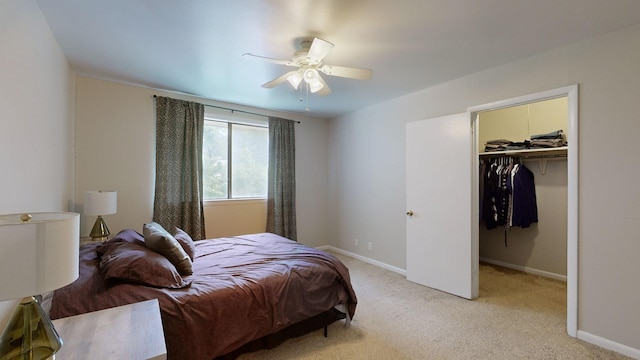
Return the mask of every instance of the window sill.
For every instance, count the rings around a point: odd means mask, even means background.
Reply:
[[[242,199],[230,199],[208,200],[204,200],[204,207],[214,206],[235,205],[248,205],[255,204],[266,203],[267,199],[265,198],[244,198]]]

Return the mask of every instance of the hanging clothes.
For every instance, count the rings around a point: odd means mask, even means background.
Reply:
[[[534,177],[533,173],[523,164],[518,163],[508,156],[491,159],[481,169],[482,182],[483,186],[481,203],[482,207],[482,219],[488,229],[493,229],[499,226],[504,226],[507,231],[512,225],[525,228],[538,221]]]
[[[537,205],[534,178],[534,174],[527,168],[524,165],[520,164],[517,168],[515,173],[512,178],[512,213],[510,226],[516,226],[524,228],[530,227],[531,223],[538,222]]]
[[[481,175],[483,178],[483,182],[484,188],[482,192],[483,196],[482,203],[482,219],[484,222],[487,229],[495,229],[498,225],[498,219],[497,215],[498,211],[497,207],[498,189],[498,176],[496,172],[498,165],[497,163],[489,161],[484,167]]]

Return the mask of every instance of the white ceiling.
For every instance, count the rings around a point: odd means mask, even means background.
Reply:
[[[530,56],[536,53],[629,26],[640,22],[640,0],[294,0],[36,0],[74,72],[78,74],[173,91],[225,102],[323,117],[332,117],[489,68]],[[260,86],[292,68],[240,56],[249,53],[289,60],[296,49],[296,38],[316,35],[336,45],[325,59],[326,64],[374,69],[373,79],[365,81],[323,76],[333,92],[324,98],[310,93],[308,100],[285,82],[271,90]]]

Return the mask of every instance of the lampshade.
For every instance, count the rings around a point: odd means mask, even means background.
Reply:
[[[5,328],[0,335],[0,359],[48,359],[62,347],[62,341],[45,311],[40,306],[34,295],[43,294],[62,287],[72,282],[78,277],[79,263],[79,213],[33,213],[23,214],[0,215],[0,245],[2,259],[0,263],[0,300],[18,299],[23,298],[14,311]]]
[[[117,191],[84,191],[84,215],[104,215],[115,214],[117,211]]]
[[[303,76],[305,81],[310,84],[316,81],[319,75],[317,71],[318,70],[316,70],[312,68],[309,68],[305,70]]]
[[[90,233],[91,238],[95,241],[107,241],[110,232],[102,216],[117,213],[117,191],[84,191],[84,213],[87,215],[96,215],[98,216]]]
[[[303,74],[303,79],[308,85],[309,90],[311,93],[315,93],[322,89],[325,85],[319,80],[320,76],[317,70],[313,68],[305,68]]]
[[[311,92],[311,93],[315,93],[322,89],[325,86],[320,81],[316,79],[315,81],[309,83],[309,88]]]
[[[287,77],[287,81],[291,84],[293,88],[297,90],[299,86],[303,79],[302,74],[301,76],[300,71],[296,71]]]
[[[0,272],[0,300],[19,299],[23,297],[41,294],[60,288],[74,281],[78,276],[79,262],[78,258],[79,238],[79,213],[32,213],[31,221],[21,221],[22,214],[0,215],[0,247],[1,251]]]

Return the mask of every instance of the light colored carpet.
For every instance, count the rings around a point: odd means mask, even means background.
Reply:
[[[342,320],[329,326],[329,337],[324,339],[322,330],[289,340],[275,348],[242,355],[241,360],[266,359],[479,359],[630,359],[621,355],[568,336],[566,332],[566,283],[489,265],[480,264],[480,297],[473,302],[409,282],[403,276],[343,255],[335,254],[348,266],[359,302],[350,328],[345,328]]]

